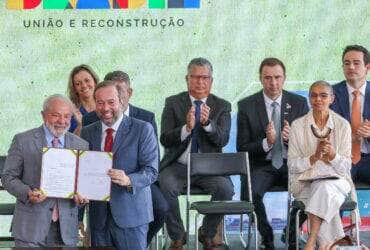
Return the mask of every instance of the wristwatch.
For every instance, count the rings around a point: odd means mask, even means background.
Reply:
[[[205,127],[209,125],[210,124],[210,120],[208,119],[204,124],[200,124],[204,127]]]

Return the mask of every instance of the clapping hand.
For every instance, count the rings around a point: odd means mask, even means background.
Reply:
[[[267,142],[270,148],[275,142],[276,138],[276,133],[273,121],[270,121],[267,126],[266,131]]]
[[[326,163],[329,164],[331,160],[333,160],[335,157],[336,153],[333,146],[332,145],[328,138],[324,138],[319,140],[317,146],[315,153],[310,158],[311,165],[313,165],[316,161],[321,160]]]

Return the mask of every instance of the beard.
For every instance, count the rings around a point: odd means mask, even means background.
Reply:
[[[100,120],[106,125],[110,127],[111,126],[116,123],[118,119],[119,119],[123,112],[122,107],[121,107],[116,111],[109,111],[112,113],[112,117],[108,119],[104,119],[104,114],[102,114],[98,112],[96,112]]]
[[[59,132],[53,127],[53,125],[47,122],[45,122],[46,127],[47,127],[52,134],[52,135],[56,137],[60,137],[62,136],[69,130],[70,126],[69,124],[63,131]]]

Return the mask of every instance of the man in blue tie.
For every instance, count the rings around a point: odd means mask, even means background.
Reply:
[[[272,228],[268,222],[263,201],[264,194],[274,185],[287,186],[288,176],[288,171],[286,161],[289,132],[292,121],[305,114],[308,110],[307,100],[303,97],[283,90],[283,86],[286,78],[285,69],[283,62],[276,58],[266,58],[261,62],[259,70],[260,80],[264,89],[239,101],[238,106],[237,151],[241,152],[248,151],[250,160],[252,193],[258,220],[258,228],[262,238],[262,245],[267,249],[274,249]],[[241,190],[245,189],[242,185]]]
[[[165,154],[160,165],[160,174],[159,178],[161,189],[171,208],[166,219],[166,223],[169,235],[172,240],[170,249],[183,249],[185,234],[183,223],[181,219],[179,208],[178,197],[180,193],[186,185],[187,158],[190,152],[200,152],[204,153],[217,152],[221,152],[223,147],[228,143],[231,120],[230,115],[231,107],[230,103],[210,93],[213,80],[212,73],[213,69],[211,64],[207,59],[201,58],[194,58],[188,65],[188,71],[185,78],[187,83],[188,91],[177,94],[166,99],[161,121],[161,131],[160,140],[165,149]],[[205,177],[201,178],[192,178],[192,185],[196,185],[210,193],[213,200],[228,200],[232,199],[233,193],[233,186],[229,178],[221,177]],[[200,239],[205,249],[214,249],[216,246],[212,239],[216,233],[216,229],[223,216],[206,216],[203,221]]]

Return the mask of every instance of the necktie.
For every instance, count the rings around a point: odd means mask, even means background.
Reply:
[[[351,119],[351,123],[352,133],[354,135],[359,127],[361,123],[361,111],[360,92],[356,90],[352,92],[353,96]],[[356,164],[360,161],[361,157],[361,142],[356,140],[352,142],[352,164]]]
[[[271,105],[273,109],[271,119],[273,121],[275,130],[276,132],[276,137],[275,142],[271,151],[272,161],[272,165],[277,169],[279,169],[283,164],[283,154],[282,156],[283,150],[282,145],[281,134],[280,113],[278,110],[279,106],[277,102],[273,102]]]
[[[200,115],[201,105],[203,102],[199,100],[196,100],[194,101],[195,105],[195,125],[192,131],[191,152],[192,153],[197,153],[199,149],[198,138],[199,138],[200,122]]]
[[[53,207],[52,216],[52,221],[54,222],[58,221],[59,217],[59,213],[58,204],[57,199]],[[52,147],[57,148],[61,148],[61,146],[59,142],[60,142],[58,138],[56,137],[54,137],[51,142],[52,143]]]
[[[59,139],[56,137],[54,137],[51,142],[53,148],[60,148]]]
[[[104,147],[104,151],[107,152],[112,152],[113,142],[113,134],[114,130],[112,128],[108,128],[105,130],[106,134]]]

